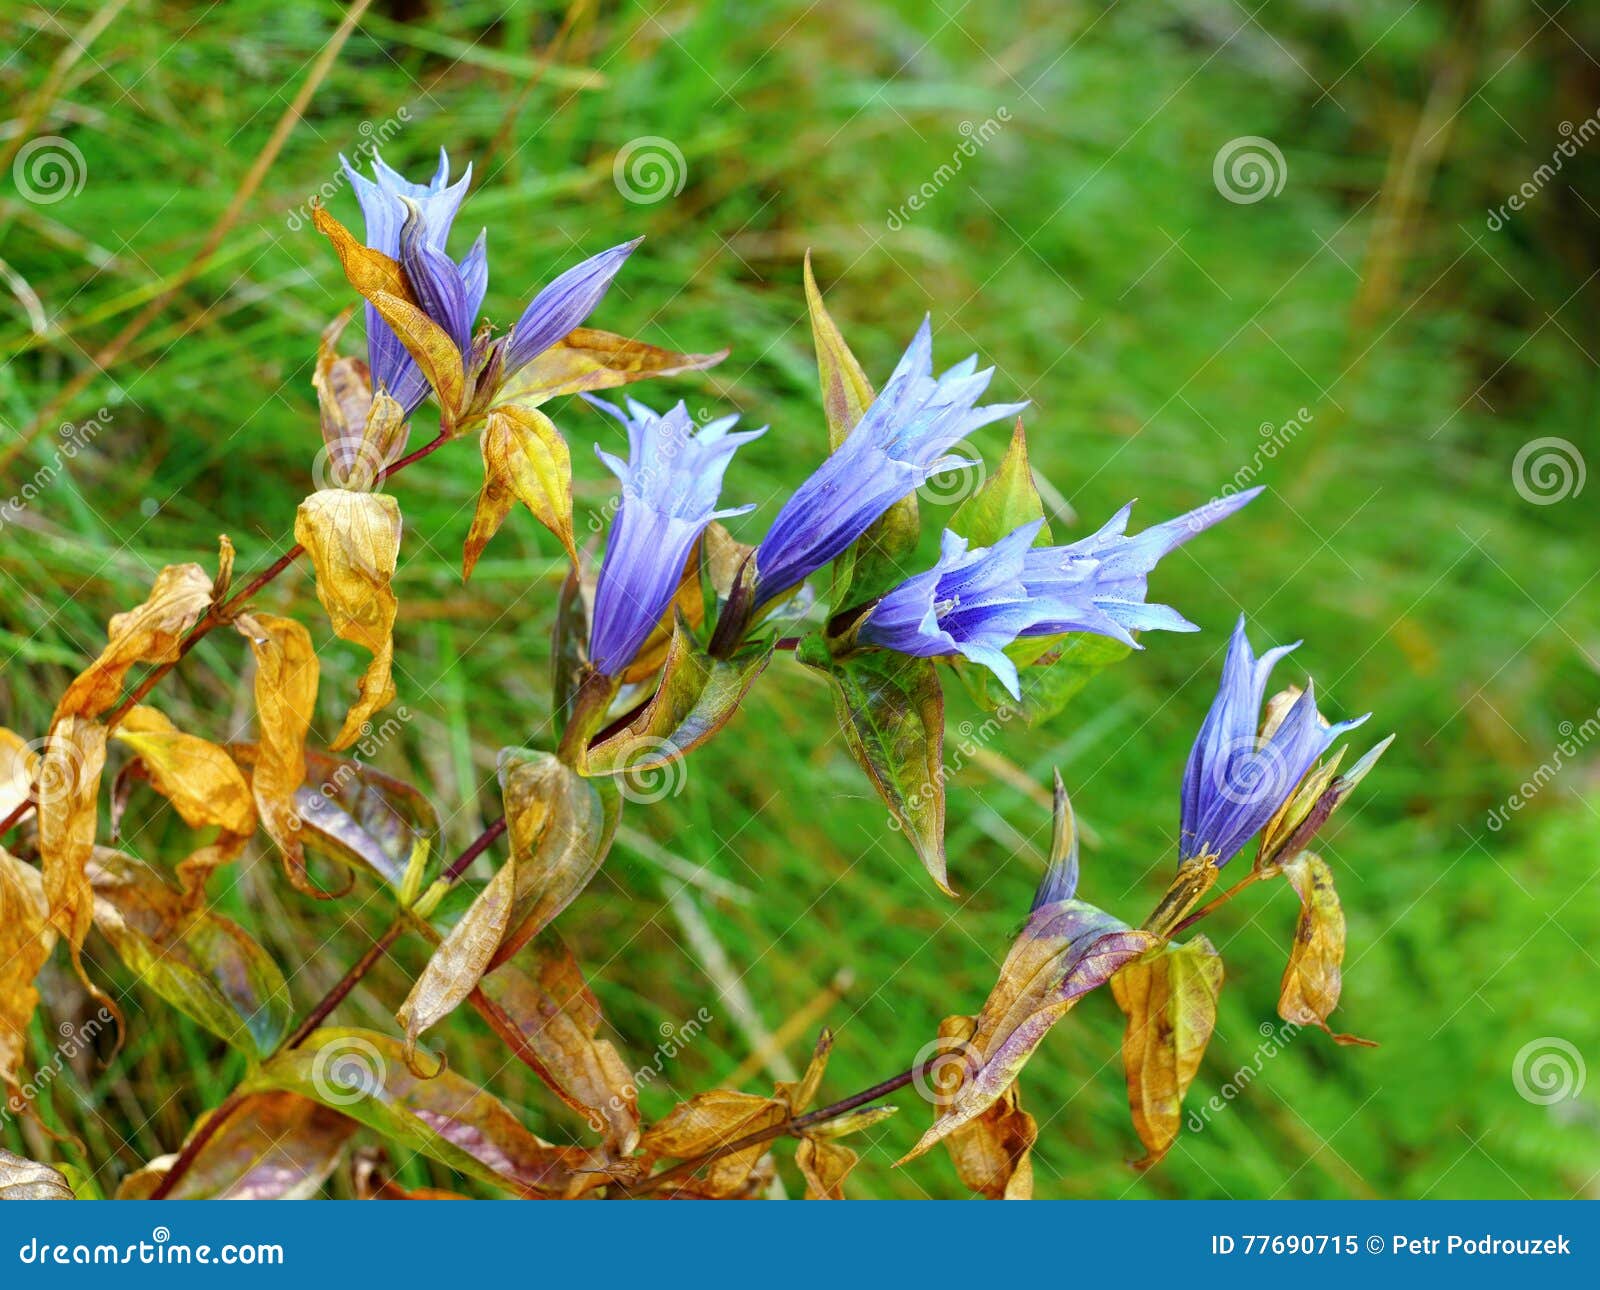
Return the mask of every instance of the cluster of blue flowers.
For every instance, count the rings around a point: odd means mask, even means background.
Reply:
[[[1091,632],[1138,647],[1133,632],[1199,630],[1173,607],[1147,601],[1147,579],[1164,555],[1249,503],[1262,489],[1254,487],[1129,536],[1130,502],[1093,535],[1062,546],[1035,546],[1043,521],[1026,522],[988,547],[973,548],[962,534],[945,530],[936,563],[883,594],[855,625],[858,644],[921,657],[962,657],[989,669],[1015,698],[1022,682],[1007,648],[1020,638]],[[970,433],[1022,411],[1024,403],[979,404],[994,374],[971,357],[934,376],[930,322],[925,318],[883,389],[842,443],[787,500],[753,555],[753,610],[759,612],[851,548],[892,506],[937,474],[978,464],[951,453]],[[666,615],[695,545],[711,521],[753,508],[717,509],[723,478],[736,450],[765,431],[734,432],[732,415],[696,428],[683,402],[662,415],[630,398],[625,409],[585,395],[628,430],[629,459],[599,453],[623,485],[598,579],[590,632],[590,662],[603,676],[619,677]],[[1259,729],[1267,675],[1291,645],[1254,658],[1241,619],[1230,645],[1220,690],[1190,755],[1182,792],[1181,855],[1224,863],[1262,828],[1338,736],[1360,721],[1330,725],[1320,717],[1310,685],[1271,729]],[[423,310],[468,354],[488,278],[483,234],[459,262],[443,249],[471,175],[449,183],[449,162],[442,154],[438,171],[428,184],[411,183],[377,159],[373,181],[346,167],[366,219],[368,245],[400,261]],[[506,378],[587,319],[637,241],[611,248],[567,271],[534,297],[499,348]],[[367,321],[371,377],[410,413],[428,393],[425,378],[396,336],[369,305]]]

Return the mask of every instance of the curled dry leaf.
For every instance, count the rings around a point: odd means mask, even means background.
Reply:
[[[1278,1010],[1282,1018],[1298,1025],[1317,1025],[1339,1044],[1376,1047],[1376,1042],[1351,1034],[1333,1032],[1326,1021],[1338,1003],[1342,986],[1342,963],[1345,947],[1345,920],[1330,868],[1316,853],[1303,852],[1278,867],[1299,896],[1301,907],[1290,957],[1281,982]]]
[[[27,1159],[0,1148],[0,1200],[72,1200],[76,1197],[65,1177],[56,1169]]]
[[[276,1049],[292,1022],[292,1005],[282,972],[264,949],[239,925],[196,905],[186,894],[171,888],[158,872],[135,858],[107,848],[97,848],[90,866],[95,924],[127,967],[149,988],[191,1019],[249,1055],[260,1058]]]
[[[752,1134],[773,1130],[786,1122],[792,1113],[785,1099],[718,1089],[698,1095],[679,1105],[645,1132],[640,1144],[647,1159],[695,1160]],[[710,1161],[691,1178],[684,1180],[681,1190],[713,1198],[726,1198],[743,1193],[769,1144],[763,1140]]]
[[[938,1111],[934,1124],[901,1163],[916,1157],[987,1110],[1010,1087],[1047,1032],[1085,994],[1103,984],[1120,968],[1156,942],[1149,933],[1131,928],[1113,916],[1078,899],[1065,899],[1042,905],[1033,912],[1001,967],[999,980],[980,1013],[970,1039],[958,1091]]]
[[[532,407],[509,405],[492,408],[479,438],[485,476],[463,552],[463,579],[469,578],[485,546],[500,527],[515,501],[521,501],[538,521],[560,540],[571,561],[578,563],[573,533],[571,467],[567,444],[550,420]]]
[[[54,946],[55,934],[49,923],[49,911],[39,873],[0,847],[0,1091],[16,1089],[27,1050],[29,1024],[40,998],[33,982]]]
[[[81,946],[93,919],[93,900],[86,869],[93,852],[97,821],[97,797],[105,758],[107,733],[104,725],[76,714],[59,718],[52,731],[38,769],[38,839],[44,891],[50,910],[51,922],[69,943],[77,971],[87,984],[80,958]]]
[[[165,664],[177,660],[183,639],[211,605],[213,581],[197,563],[165,566],[158,574],[145,603],[110,619],[107,645],[95,661],[72,682],[58,704],[52,726],[69,716],[94,717],[115,705],[130,669],[136,664]]]
[[[842,1183],[860,1160],[855,1151],[834,1141],[802,1137],[797,1147],[795,1158],[806,1184],[805,1199],[845,1200]]]
[[[550,753],[508,748],[499,755],[499,776],[511,850],[510,867],[514,876],[504,934],[490,967],[506,962],[518,948],[547,927],[587,885],[602,864],[610,848],[620,813],[620,795],[611,780],[586,780]],[[492,907],[483,916],[487,926],[496,921]]]
[[[481,979],[472,1002],[510,1049],[568,1104],[588,1117],[590,1127],[603,1132],[608,1148],[617,1156],[631,1153],[639,1141],[640,1123],[633,1076],[613,1043],[597,1036],[602,1019],[599,1005],[570,949],[552,932],[546,932],[529,944],[518,956]]]
[[[500,390],[499,399],[532,408],[560,396],[615,387],[650,378],[671,376],[712,367],[727,357],[728,350],[702,354],[678,353],[600,330],[578,327],[513,375]]]
[[[280,849],[288,876],[297,890],[314,892],[306,876],[306,862],[295,798],[306,778],[305,738],[314,714],[319,667],[307,630],[294,620],[265,614],[239,616],[234,626],[248,640],[256,662],[254,693],[257,714],[258,740],[251,778],[251,790],[263,829]]]
[[[964,1186],[989,1199],[1032,1199],[1033,1189],[1031,1151],[1038,1137],[1037,1121],[1021,1107],[1019,1084],[1015,1081],[984,1112],[952,1132],[943,1140]],[[934,1089],[940,1100],[956,1096],[966,1076],[962,1059],[969,1050],[977,1018],[956,1015],[945,1018],[938,1029],[940,1047],[933,1074]]]
[[[295,538],[306,547],[315,568],[317,593],[337,635],[366,649],[374,656],[359,686],[359,693],[331,747],[336,750],[346,747],[363,734],[362,724],[396,696],[392,679],[393,629],[398,604],[390,584],[396,569],[401,532],[399,504],[389,495],[324,488],[306,498],[297,510]]]
[[[284,1200],[316,1198],[335,1169],[357,1125],[353,1120],[310,1099],[287,1092],[265,1092],[246,1096],[199,1152],[168,1196],[172,1199]],[[169,1154],[122,1180],[116,1199],[148,1199],[178,1157]],[[190,1134],[199,1129],[209,1117],[202,1117]]]
[[[312,1033],[302,1044],[276,1054],[245,1082],[247,1091],[284,1089],[321,1102],[364,1124],[404,1149],[420,1152],[458,1172],[505,1189],[536,1196],[574,1197],[607,1183],[619,1169],[600,1150],[552,1146],[529,1132],[497,1098],[448,1069],[424,1080],[409,1071],[399,1042],[373,1031],[327,1028]]]
[[[180,731],[166,716],[150,706],[138,705],[129,710],[113,736],[137,754],[154,789],[169,800],[190,828],[216,826],[232,834],[249,835],[255,828],[255,814],[249,784],[226,750],[202,738]]]
[[[1127,1019],[1122,1048],[1130,1106],[1135,1128],[1148,1154],[1137,1166],[1145,1169],[1162,1159],[1176,1139],[1182,1121],[1182,1100],[1196,1073],[1214,1028],[1223,973],[1222,960],[1207,938],[1198,935],[1187,944],[1166,943],[1133,960],[1110,979],[1111,992]]]

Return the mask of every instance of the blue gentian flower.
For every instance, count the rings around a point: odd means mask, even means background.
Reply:
[[[697,431],[683,402],[662,415],[629,398],[626,411],[586,393],[587,401],[618,419],[627,428],[630,445],[628,462],[597,448],[597,453],[622,483],[621,499],[609,532],[596,592],[590,636],[590,661],[602,675],[620,676],[668,610],[696,541],[712,520],[745,513],[754,507],[715,510],[725,471],[737,447],[764,434],[766,429],[729,434],[737,415],[711,421]]]
[[[361,206],[366,225],[366,246],[397,260],[401,258],[401,232],[407,220],[407,201],[414,203],[425,231],[422,238],[431,253],[441,258],[450,229],[471,181],[471,164],[454,184],[449,183],[449,158],[441,147],[439,167],[428,184],[411,183],[374,154],[372,181],[359,174],[341,154],[340,161]],[[374,388],[384,390],[399,403],[408,417],[428,395],[428,382],[401,342],[369,302],[365,307],[369,366]],[[475,248],[481,264],[482,250]]]
[[[768,602],[840,555],[896,502],[922,485],[932,475],[974,463],[948,453],[964,436],[985,425],[1015,415],[1026,403],[974,406],[991,381],[993,368],[977,372],[975,356],[955,365],[936,379],[932,376],[930,322],[925,319],[886,385],[841,445],[783,506],[756,554],[756,606]]]
[[[1017,666],[1002,651],[1016,639],[1080,631],[1109,636],[1139,648],[1130,633],[1135,630],[1199,630],[1169,606],[1146,604],[1147,576],[1161,558],[1186,540],[1247,504],[1261,489],[1254,489],[1129,537],[1125,535],[1131,502],[1096,534],[1066,546],[1032,548],[1043,520],[1024,524],[989,548],[969,551],[966,540],[949,531],[944,534],[939,561],[934,568],[899,585],[880,600],[858,629],[859,640],[916,656],[960,655],[990,668],[1014,698],[1020,699]]]
[[[362,177],[341,157],[366,219],[366,245],[400,261],[424,312],[448,333],[465,358],[470,351],[473,327],[487,287],[487,265],[483,233],[460,262],[450,260],[444,246],[471,177],[471,166],[453,186],[449,182],[449,159],[441,148],[440,166],[428,185],[412,184],[374,155],[374,181]],[[534,297],[503,342],[502,381],[511,376],[582,324],[598,305],[623,263],[641,238],[597,254],[559,276]],[[428,394],[426,379],[397,337],[369,303],[366,310],[369,344],[369,362],[375,387],[387,390],[409,416]]]
[[[1027,553],[1023,578],[1031,596],[1070,607],[1058,619],[1042,619],[1028,630],[1033,635],[1083,631],[1106,635],[1138,647],[1129,633],[1140,630],[1195,631],[1199,628],[1168,605],[1146,603],[1148,575],[1162,558],[1200,532],[1241,509],[1263,490],[1259,486],[1209,504],[1130,537],[1125,533],[1133,503],[1126,504],[1099,532],[1069,545],[1043,548]]]
[[[1369,715],[1330,725],[1319,715],[1310,681],[1276,726],[1261,731],[1261,711],[1268,677],[1276,663],[1299,644],[1273,648],[1257,659],[1248,641],[1242,614],[1230,642],[1219,690],[1190,753],[1182,784],[1180,859],[1209,855],[1218,868],[1232,858],[1274,815],[1320,757],[1345,732],[1363,723]]]
[[[1042,519],[1021,526],[991,547],[969,550],[967,540],[946,529],[942,537],[940,558],[933,568],[904,582],[881,598],[856,633],[860,641],[915,656],[934,657],[958,654],[991,669],[1015,699],[1020,697],[1017,667],[1003,651],[1047,609],[1029,595],[1022,577],[1026,553],[1043,523]]]

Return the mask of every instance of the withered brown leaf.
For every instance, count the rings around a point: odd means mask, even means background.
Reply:
[[[1277,867],[1299,896],[1301,907],[1290,957],[1281,982],[1278,1010],[1282,1018],[1298,1025],[1317,1025],[1339,1044],[1374,1047],[1376,1043],[1353,1034],[1333,1032],[1326,1020],[1338,1004],[1341,991],[1346,924],[1331,870],[1319,854],[1303,852]]]
[[[33,982],[54,946],[55,934],[49,923],[49,910],[39,873],[0,847],[0,1091],[15,1088],[20,1081],[20,1073],[27,1050],[28,1026],[40,999]]]
[[[0,1148],[0,1200],[75,1200],[72,1188],[60,1172],[50,1167],[27,1159]]]
[[[961,1181],[971,1190],[989,1199],[1031,1199],[1034,1190],[1031,1151],[1039,1135],[1036,1120],[1021,1107],[1020,1084],[1015,1081],[981,1114],[951,1132],[944,1141]],[[964,1054],[969,1050],[977,1018],[955,1015],[945,1018],[938,1029],[940,1051],[949,1057],[936,1061],[932,1082],[939,1099],[954,1097],[965,1078]]]
[[[579,327],[513,375],[500,390],[499,399],[532,408],[559,396],[615,387],[645,379],[677,375],[714,366],[727,356],[728,350],[702,354],[677,353],[608,332]]]
[[[44,892],[49,905],[51,921],[70,946],[80,976],[84,975],[79,955],[93,917],[92,894],[86,868],[93,852],[97,822],[97,799],[106,751],[106,726],[79,715],[60,717],[53,729],[38,769],[38,839]]]
[[[142,704],[130,709],[114,732],[114,737],[137,753],[155,790],[170,801],[186,824],[195,829],[214,825],[232,834],[249,835],[256,825],[249,784],[226,750],[200,737],[180,731],[162,712]]]
[[[1218,996],[1223,978],[1223,962],[1207,938],[1199,934],[1187,944],[1165,943],[1125,965],[1110,981],[1111,992],[1127,1019],[1122,1048],[1130,1107],[1135,1128],[1148,1154],[1137,1166],[1144,1169],[1159,1162],[1176,1140],[1182,1121],[1182,1100],[1196,1073],[1214,1029]]]

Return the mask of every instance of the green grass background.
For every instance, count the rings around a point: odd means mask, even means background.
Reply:
[[[742,414],[774,428],[733,466],[727,496],[764,502],[738,529],[754,539],[826,444],[799,279],[808,247],[840,326],[879,381],[927,310],[942,365],[975,350],[998,367],[994,395],[1030,399],[1029,442],[1061,535],[1082,534],[1135,495],[1137,526],[1201,503],[1252,461],[1270,494],[1164,563],[1151,589],[1204,627],[1200,635],[1155,637],[1041,729],[1009,728],[952,777],[948,836],[956,901],[939,896],[847,757],[819,682],[781,658],[674,797],[639,809],[600,877],[563,918],[629,1063],[653,1064],[663,1031],[707,1009],[715,1019],[644,1094],[648,1113],[732,1076],[759,1090],[773,1077],[751,1054],[765,1031],[799,1064],[821,1022],[839,1034],[824,1098],[903,1070],[947,1013],[975,1011],[1027,906],[1048,832],[1045,785],[1059,766],[1089,829],[1082,894],[1137,921],[1171,875],[1181,769],[1240,609],[1259,643],[1305,638],[1287,672],[1315,674],[1326,712],[1377,714],[1356,741],[1395,730],[1396,746],[1326,836],[1350,923],[1342,1026],[1382,1041],[1366,1052],[1303,1033],[1156,1170],[1137,1175],[1112,1001],[1095,995],[1052,1034],[1024,1075],[1041,1196],[1536,1197],[1593,1194],[1600,1165],[1600,1071],[1576,1098],[1545,1107],[1519,1097],[1511,1072],[1524,1045],[1552,1036],[1600,1059],[1595,747],[1562,757],[1556,744],[1600,707],[1594,489],[1538,506],[1513,487],[1513,460],[1527,441],[1557,435],[1595,465],[1598,145],[1583,148],[1496,230],[1487,219],[1600,104],[1597,16],[1576,4],[1055,3],[709,3],[580,6],[552,72],[528,90],[564,9],[467,2],[378,4],[349,43],[218,258],[63,416],[111,415],[90,449],[58,469],[52,433],[32,445],[0,493],[45,468],[50,481],[0,539],[0,720],[33,738],[55,696],[164,561],[206,559],[225,530],[250,571],[281,550],[318,446],[311,369],[318,329],[351,298],[325,245],[295,214],[374,131],[397,166],[428,169],[439,145],[478,165],[461,235],[489,226],[489,317],[507,324],[536,286],[586,253],[647,234],[594,322],[682,349],[734,348],[715,372],[634,392]],[[299,0],[206,7],[134,0],[72,69],[33,133],[69,137],[88,163],[80,193],[38,205],[0,178],[0,443],[196,253],[340,16],[338,5]],[[464,588],[457,570],[480,468],[467,441],[404,475],[398,684],[411,719],[379,760],[435,797],[458,847],[494,815],[494,752],[543,731],[557,544],[516,513]],[[129,1041],[110,1064],[81,1060],[48,1097],[50,1122],[78,1137],[103,1186],[165,1149],[240,1076],[241,1061],[130,982],[94,940],[92,958],[127,997]],[[314,906],[255,853],[213,885],[286,967],[301,1010],[335,980],[387,916],[381,897]],[[1207,923],[1229,966],[1217,1033],[1189,1099],[1197,1106],[1257,1057],[1295,919],[1293,895],[1274,883]],[[248,726],[244,650],[218,634],[158,692],[165,711],[214,738]],[[10,4],[0,22],[0,78],[14,119],[94,4]],[[583,1129],[467,1015],[437,1032],[455,1070],[484,1080],[554,1141]],[[891,1170],[928,1115],[910,1096],[870,1135],[849,1191],[866,1197],[962,1194],[943,1156]],[[687,159],[683,191],[652,206],[628,202],[613,181],[613,157],[641,135],[668,138]],[[1288,165],[1280,194],[1230,204],[1212,182],[1217,150],[1244,134],[1273,139]],[[589,446],[617,432],[573,401],[552,410],[575,447],[581,530],[610,494]],[[423,957],[413,940],[358,990],[340,1018],[385,1029]],[[322,734],[336,728],[366,656],[336,643],[323,650]],[[1002,108],[1010,120],[898,229],[889,217]],[[87,1005],[57,963],[35,1039],[44,1062],[57,1023]],[[330,639],[304,569],[261,598]],[[1498,832],[1487,814],[1552,758],[1560,773]],[[135,844],[149,857],[182,855],[182,831],[151,815]],[[1269,460],[1261,426],[1305,425]],[[80,1158],[9,1125],[7,1145]],[[992,464],[1006,439],[998,425],[975,437]],[[404,1180],[452,1180],[402,1156]],[[951,685],[951,728],[976,715]]]

